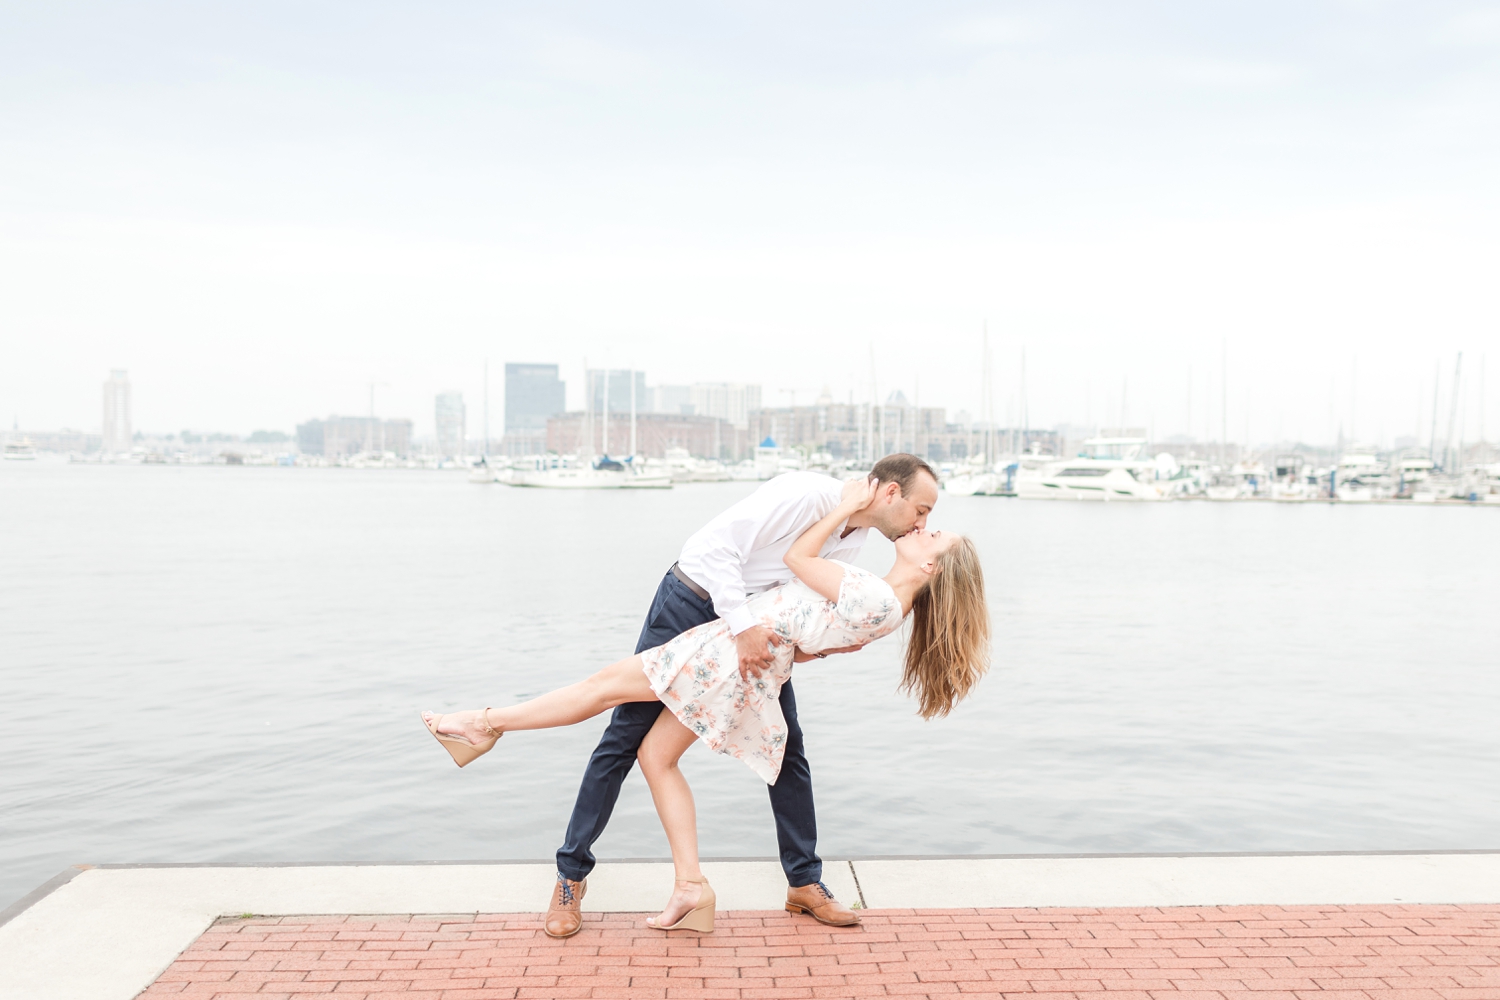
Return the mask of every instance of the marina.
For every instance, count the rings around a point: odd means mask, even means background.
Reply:
[[[1269,451],[1221,461],[1181,453],[1181,446],[1156,447],[1139,431],[1107,430],[1074,444],[1068,456],[1036,448],[987,460],[982,450],[965,461],[933,461],[942,489],[950,495],[1107,502],[1152,502],[1178,500],[1350,503],[1482,504],[1500,506],[1500,461],[1486,449],[1471,448],[1466,462],[1444,466],[1425,453],[1364,448],[1329,455],[1326,451]],[[666,489],[684,485],[763,481],[785,472],[811,470],[843,479],[866,473],[870,463],[803,448],[784,448],[768,437],[755,447],[752,456],[736,463],[693,455],[682,447],[667,448],[664,456],[548,453],[514,457],[480,454],[459,459],[360,452],[335,462],[291,452],[244,451],[205,455],[136,449],[124,454],[65,457],[74,464],[165,466],[200,465],[368,470],[423,470],[466,474],[471,484],[553,489]],[[19,437],[5,444],[5,460],[37,460],[38,451],[27,439]],[[42,455],[43,460],[63,460],[62,455]]]

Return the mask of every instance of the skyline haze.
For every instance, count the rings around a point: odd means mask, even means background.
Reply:
[[[1230,438],[1330,440],[1339,429],[1363,439],[1427,433],[1437,367],[1445,431],[1455,352],[1464,351],[1466,436],[1479,433],[1478,367],[1500,353],[1500,306],[1492,292],[1500,217],[1500,10],[1490,3],[1344,4],[965,4],[723,8],[662,4],[627,11],[596,4],[491,7],[225,5],[209,11],[163,4],[20,6],[0,17],[0,294],[6,363],[0,367],[0,416],[29,428],[99,426],[99,386],[112,367],[129,370],[138,429],[283,429],[327,412],[367,413],[371,381],[381,416],[411,416],[429,434],[436,393],[461,390],[476,426],[484,360],[558,362],[572,408],[582,407],[582,366],[644,370],[654,385],[719,381],[763,384],[765,406],[810,400],[826,385],[836,400],[869,398],[873,352],[877,391],[978,414],[981,326],[990,330],[998,422],[1014,422],[1024,346],[1030,424],[1111,423],[1126,392],[1131,423],[1208,439],[1220,434],[1221,357],[1227,352]]]

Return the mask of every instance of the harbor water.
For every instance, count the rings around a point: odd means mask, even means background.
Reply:
[[[78,465],[41,461],[0,467],[0,705],[0,906],[72,863],[543,859],[555,850],[602,719],[559,732],[511,734],[487,757],[459,772],[425,732],[416,713],[526,699],[630,653],[656,584],[691,531],[756,485],[730,482],[655,491],[549,491],[470,485],[461,474],[376,470]],[[995,629],[994,668],[976,696],[946,719],[923,722],[898,690],[900,638],[796,668],[795,689],[812,762],[824,856],[1500,848],[1500,513],[1472,507],[1300,504],[1089,504],[943,496],[931,524],[975,536],[984,558]],[[688,757],[706,856],[773,856],[777,848],[765,788],[746,767],[697,747]],[[602,857],[660,857],[668,853],[642,779],[633,774],[598,851]],[[883,572],[892,550],[882,539],[867,546],[863,564]]]

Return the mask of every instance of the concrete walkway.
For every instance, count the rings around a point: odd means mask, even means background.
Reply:
[[[128,1000],[149,985],[222,916],[468,914],[534,914],[549,896],[554,871],[546,864],[446,864],[432,865],[262,866],[155,866],[86,868],[0,920],[0,1000]],[[1500,904],[1500,853],[1413,854],[884,859],[829,862],[824,878],[839,897],[875,910],[867,935],[882,921],[914,921],[924,927],[951,911],[1052,908],[1083,909],[1108,924],[1101,908],[1154,909],[1166,907],[1376,907],[1351,921],[1493,920],[1487,908],[1459,917],[1383,909],[1395,904]],[[784,899],[784,881],[775,862],[725,861],[704,864],[724,911],[760,911],[735,918],[798,926],[798,935],[831,933],[808,920],[777,913]],[[670,867],[664,863],[602,863],[590,881],[586,910],[596,914],[649,911],[659,906],[671,883]],[[1493,961],[1493,935],[1472,955],[1471,971]],[[536,917],[500,922],[511,932],[535,935]],[[986,934],[1005,935],[987,923],[1011,918],[985,912]],[[1500,984],[1485,985],[1484,1000],[1500,1000]],[[638,920],[609,918],[631,936]],[[739,933],[728,920],[715,948]],[[353,925],[368,934],[386,922],[366,920]],[[208,997],[206,982],[196,985],[191,995]],[[1216,910],[1230,925],[1240,919]]]

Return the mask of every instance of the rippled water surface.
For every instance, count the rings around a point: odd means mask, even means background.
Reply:
[[[503,704],[566,682],[630,652],[655,586],[687,534],[753,484],[701,485],[660,492],[558,492],[475,486],[456,475],[426,472],[86,466],[44,462],[0,466],[0,705],[0,906],[74,862],[546,858],[555,850],[602,719],[564,731],[514,735],[473,767],[456,770],[419,725],[417,709]],[[932,524],[974,534],[984,554],[997,637],[995,671],[951,719],[923,723],[897,691],[899,639],[797,669],[798,701],[813,763],[824,855],[1500,848],[1500,510],[1463,508],[1230,504],[1094,505],[944,496]],[[686,762],[698,796],[704,855],[774,855],[774,832],[764,787],[745,766],[697,747]],[[607,857],[665,856],[666,846],[640,776],[632,776],[599,853]],[[883,539],[867,547],[864,564],[883,572],[891,554]]]

